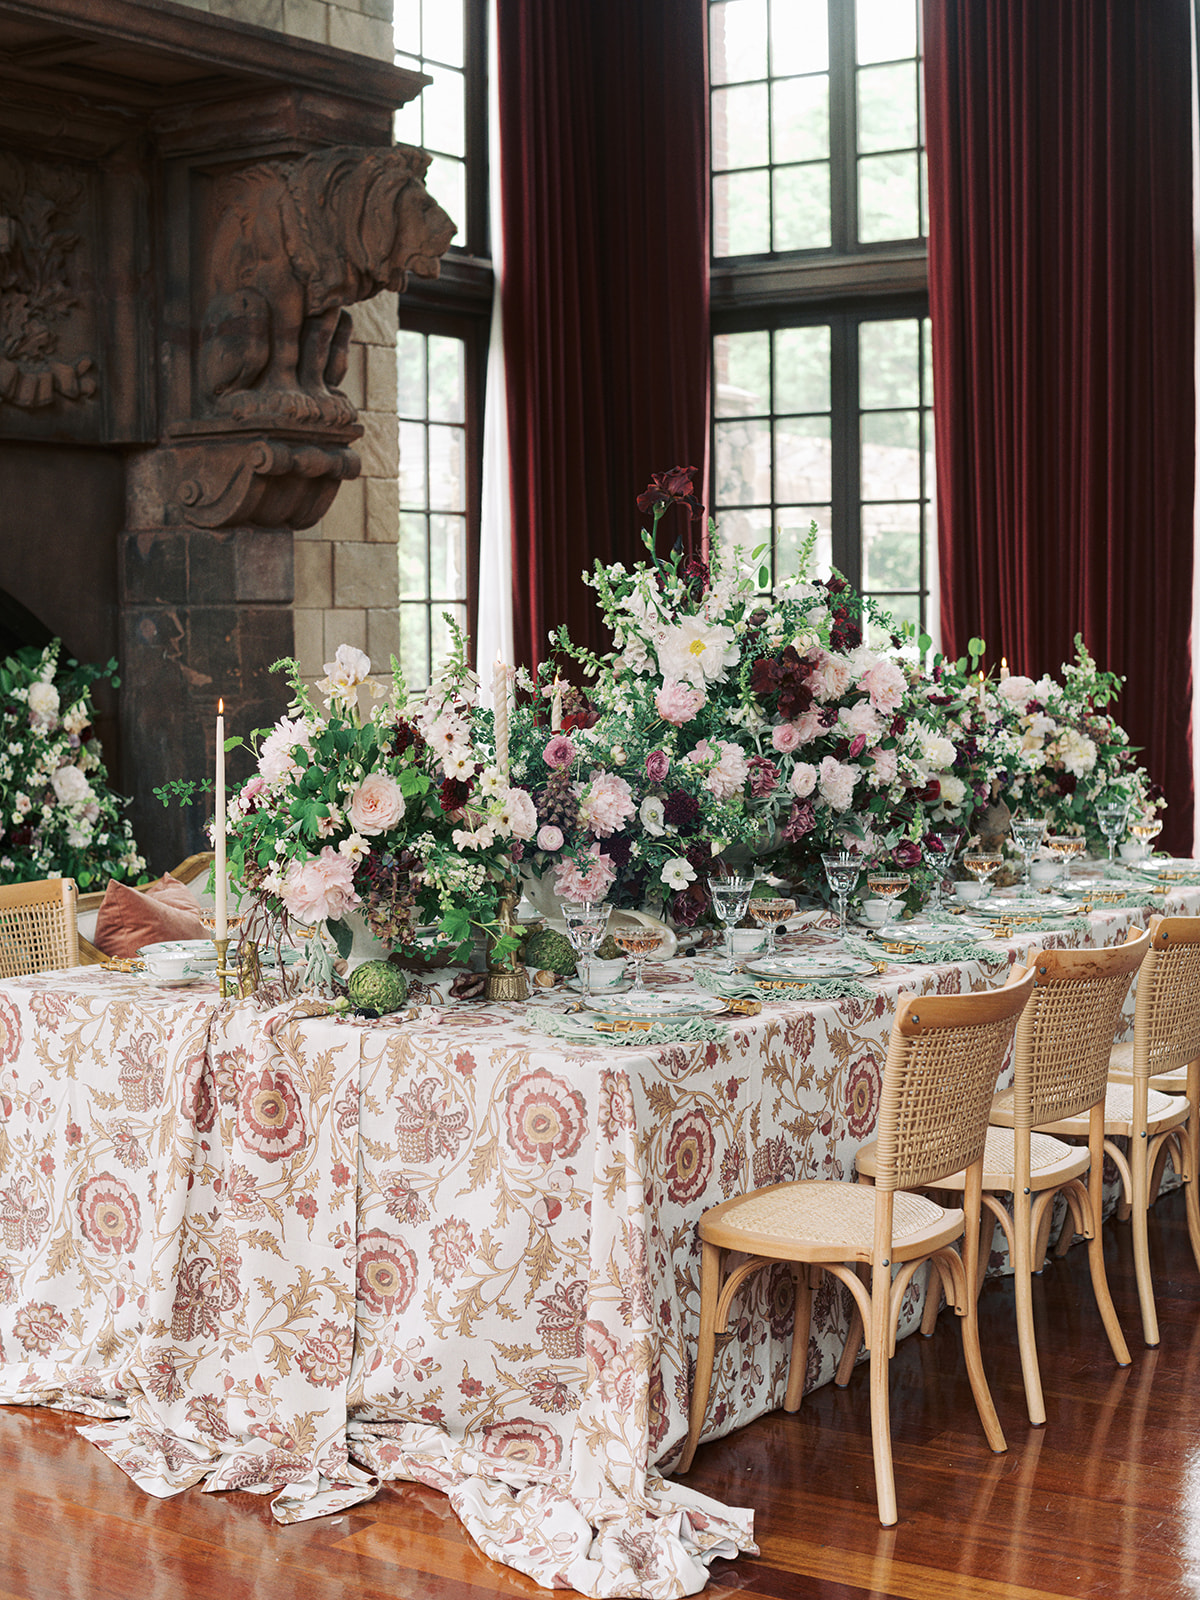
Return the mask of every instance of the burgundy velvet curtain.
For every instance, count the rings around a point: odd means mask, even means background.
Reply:
[[[985,638],[992,667],[1004,653],[1012,669],[1036,676],[1070,658],[1078,630],[1101,665],[1129,675],[1118,713],[1170,801],[1162,844],[1191,852],[1193,800],[1190,743],[1194,429],[1189,0],[924,0],[930,206],[930,290],[934,358],[943,633],[947,655],[961,654],[973,633]]]
[[[498,71],[504,247],[503,301],[513,503],[514,625],[518,658],[532,665],[548,654],[547,631],[565,622],[578,643],[602,644],[593,595],[579,580],[595,559],[632,561],[644,554],[636,500],[654,471],[706,463],[708,367],[708,251],[704,0],[498,0]],[[684,513],[672,509],[660,526],[660,547],[689,532]]]

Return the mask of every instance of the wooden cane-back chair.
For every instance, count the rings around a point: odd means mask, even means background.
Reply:
[[[48,970],[58,970],[79,965],[79,954],[76,917],[77,890],[73,879],[59,878],[0,886],[0,977],[5,979]]]
[[[1105,1273],[1101,1233],[1103,1150],[1102,1114],[1113,1031],[1131,982],[1148,951],[1150,934],[1133,929],[1124,944],[1105,950],[1035,951],[1028,957],[1035,987],[1016,1029],[1013,1086],[994,1098],[983,1166],[984,1225],[989,1238],[998,1219],[1006,1239],[1013,1271],[1018,1342],[1029,1418],[1037,1426],[1046,1421],[1033,1318],[1032,1275],[1043,1264],[1055,1197],[1062,1192],[1077,1230],[1087,1239],[1093,1293],[1117,1364],[1128,1365],[1131,1359],[1113,1305]],[[1067,1116],[1078,1117],[1088,1145],[1076,1147],[1034,1127]],[[961,1189],[965,1176],[961,1173],[937,1186],[941,1189]],[[981,1239],[979,1287],[986,1264],[985,1243]],[[933,1283],[927,1309],[936,1312],[937,1299]],[[1004,1200],[1014,1197],[1011,1218]],[[869,1165],[866,1152],[861,1152],[860,1167]]]
[[[1117,1064],[1111,1062],[1103,1108],[1104,1151],[1113,1158],[1130,1211],[1136,1276],[1145,1344],[1155,1346],[1159,1341],[1148,1240],[1148,1215],[1152,1177],[1160,1156],[1173,1140],[1180,1172],[1187,1184],[1187,1217],[1193,1253],[1200,1268],[1200,1208],[1196,1191],[1197,1135],[1194,1112],[1200,1084],[1200,918],[1155,918],[1151,919],[1147,956],[1139,974],[1134,1013],[1134,1038],[1131,1052],[1116,1050]],[[1079,1119],[1062,1117],[1046,1129],[1057,1136],[1079,1138],[1086,1132]],[[1183,1092],[1163,1092],[1158,1085],[1181,1087]],[[1060,1253],[1070,1245],[1070,1236],[1060,1239]],[[1126,1141],[1126,1149],[1113,1142],[1120,1137]]]
[[[734,1294],[751,1274],[776,1261],[792,1262],[796,1277],[795,1320],[784,1409],[795,1412],[800,1407],[806,1373],[812,1294],[824,1270],[849,1286],[867,1328],[871,1359],[871,1424],[878,1510],[885,1527],[897,1520],[890,1434],[888,1379],[901,1301],[915,1271],[925,1260],[938,1260],[961,1316],[968,1375],[987,1441],[996,1452],[1007,1448],[985,1379],[979,1348],[974,1276],[979,1227],[981,1164],[994,1083],[1034,978],[1028,973],[999,989],[963,996],[900,997],[884,1068],[879,1121],[879,1161],[875,1191],[854,1184],[818,1180],[776,1185],[726,1201],[704,1214],[697,1227],[702,1241],[700,1329],[688,1435],[678,1470],[689,1468],[701,1433],[712,1380],[716,1343],[726,1327]],[[912,1191],[962,1167],[969,1171],[963,1209],[945,1208]],[[950,1245],[965,1231],[966,1266]],[[855,1272],[862,1265],[872,1268],[869,1291]]]

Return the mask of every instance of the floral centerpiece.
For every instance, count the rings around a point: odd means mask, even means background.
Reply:
[[[54,876],[72,877],[83,890],[111,879],[137,881],[147,865],[137,849],[125,811],[128,801],[111,792],[99,742],[93,735],[92,684],[106,679],[117,685],[115,659],[102,668],[61,660],[61,642],[56,640],[43,650],[25,648],[0,664],[0,882],[23,882]]]
[[[759,551],[724,562],[712,546],[708,560],[656,554],[658,521],[673,504],[700,515],[689,467],[654,477],[638,504],[653,520],[643,537],[651,558],[632,567],[598,564],[585,579],[594,589],[614,644],[598,657],[574,645],[563,629],[556,637],[559,656],[576,662],[589,682],[587,696],[563,688],[544,667],[529,703],[514,715],[515,773],[535,797],[538,826],[535,847],[524,859],[538,876],[551,872],[558,892],[571,899],[607,896],[622,905],[665,899],[676,922],[692,924],[708,904],[706,882],[715,858],[749,861],[772,851],[821,891],[820,851],[852,841],[871,856],[913,866],[920,857],[920,799],[930,786],[903,706],[909,686],[890,621],[836,576],[826,582],[791,579],[769,594]],[[871,648],[863,641],[866,621],[892,639],[893,655]]]
[[[928,806],[931,822],[947,819],[969,827],[979,807],[1002,797],[1012,808],[1046,816],[1050,833],[1085,835],[1092,850],[1105,850],[1095,810],[1104,798],[1121,798],[1139,813],[1151,813],[1166,802],[1138,761],[1128,735],[1109,710],[1125,681],[1117,674],[1100,671],[1080,636],[1076,636],[1076,658],[1062,666],[1062,682],[1044,674],[1039,680],[1009,673],[992,680],[977,670],[984,648],[982,640],[970,640],[969,655],[953,665],[937,659],[930,680],[913,683],[913,713],[939,794]]]
[[[257,772],[228,803],[228,853],[232,877],[252,898],[251,928],[277,937],[292,924],[327,923],[343,955],[350,949],[352,917],[363,917],[372,934],[401,958],[445,953],[466,957],[477,929],[491,934],[501,955],[516,942],[505,943],[497,911],[513,880],[512,847],[536,832],[535,807],[527,792],[510,784],[495,762],[492,713],[478,707],[476,681],[465,665],[462,636],[456,636],[456,652],[439,679],[421,695],[410,696],[394,659],[391,695],[371,678],[368,656],[347,645],[340,646],[319,687],[326,703],[319,709],[303,685],[294,659],[276,664],[288,673],[295,700],[276,727],[255,736]],[[432,944],[417,941],[422,926],[435,930]],[[365,715],[359,702],[365,694],[375,702]]]

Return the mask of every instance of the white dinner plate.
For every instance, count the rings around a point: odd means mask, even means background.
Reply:
[[[835,978],[846,978],[872,975],[877,971],[873,962],[843,954],[832,953],[826,956],[792,955],[760,958],[746,963],[745,970],[754,977],[779,982],[807,982]]]
[[[1200,861],[1190,858],[1155,857],[1148,860],[1130,864],[1132,871],[1153,877],[1163,873],[1200,873]]]
[[[608,984],[594,983],[591,996],[598,1001],[609,995],[623,994],[631,988],[631,982],[627,979],[622,979]],[[578,993],[585,994],[585,987],[582,981],[577,978],[567,979],[566,987]]]
[[[994,897],[982,903],[978,909],[978,915],[1002,920],[1010,916],[1042,916],[1062,914],[1076,909],[1074,902],[1062,896],[1054,894],[1035,894],[1030,896],[1022,895],[1004,899]]]
[[[726,1009],[726,1003],[715,996],[701,995],[674,995],[652,993],[630,995],[618,1001],[597,995],[585,1000],[585,1004],[600,1020],[614,1022],[632,1020],[672,1021],[713,1014]]]

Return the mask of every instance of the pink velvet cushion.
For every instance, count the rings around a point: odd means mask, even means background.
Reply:
[[[200,919],[201,906],[185,885],[167,874],[139,891],[110,879],[97,916],[94,945],[109,957],[134,957],[143,945],[169,940],[207,938],[208,934]]]

